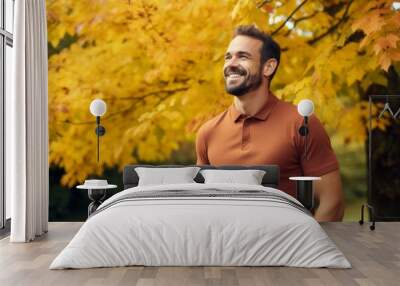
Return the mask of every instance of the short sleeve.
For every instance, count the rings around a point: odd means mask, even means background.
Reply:
[[[301,125],[301,123],[298,124],[296,132],[297,151],[299,155],[302,171],[304,176],[321,176],[323,175],[339,169],[339,165],[335,154],[331,145],[330,139],[323,126],[316,116],[314,115],[309,118],[308,123],[309,132],[307,139],[308,159],[304,156],[305,152],[305,143],[306,137],[299,134],[298,129]]]
[[[206,142],[204,125],[199,130],[196,137],[196,147],[197,165],[208,165],[209,163],[209,159],[208,161]]]

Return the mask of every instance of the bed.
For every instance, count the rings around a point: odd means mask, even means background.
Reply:
[[[204,182],[204,174],[197,173],[193,183],[140,185],[137,171],[161,166],[137,165],[125,166],[123,176],[124,190],[103,202],[98,209],[84,224],[72,240],[50,265],[50,269],[109,267],[136,265],[153,266],[276,266],[350,268],[350,264],[343,254],[306,209],[297,200],[277,189],[279,182],[279,168],[273,165],[244,167],[240,166],[198,166],[201,171],[208,170],[263,170],[261,185],[249,184]],[[179,168],[183,166],[162,166],[162,168]]]

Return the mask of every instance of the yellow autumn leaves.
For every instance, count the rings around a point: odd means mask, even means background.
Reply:
[[[348,141],[363,142],[366,136],[365,119],[368,110],[363,107],[362,94],[372,83],[386,83],[385,70],[391,65],[398,69],[398,52],[399,22],[398,12],[391,8],[391,1],[372,1],[367,6],[363,0],[345,1],[307,1],[297,8],[304,1],[200,0],[138,0],[47,0],[48,40],[56,50],[49,57],[50,162],[64,168],[66,172],[61,182],[70,186],[85,179],[90,174],[101,174],[105,167],[116,166],[122,169],[124,165],[142,161],[163,161],[182,143],[194,140],[197,129],[203,122],[220,112],[230,104],[232,98],[225,94],[222,75],[223,56],[236,25],[254,23],[260,28],[272,34],[282,47],[282,60],[271,89],[280,97],[295,103],[304,98],[310,98],[316,103],[317,113],[330,132]],[[101,142],[101,163],[96,162],[96,138],[94,133],[95,121],[89,112],[89,103],[95,98],[104,98],[109,108],[102,121],[107,131]],[[375,19],[378,23],[370,23],[369,19]]]

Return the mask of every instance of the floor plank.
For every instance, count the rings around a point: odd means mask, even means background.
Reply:
[[[80,222],[61,223],[50,223],[49,232],[31,243],[10,243],[8,238],[0,240],[0,285],[4,286],[31,285],[85,285],[125,285],[148,286],[179,286],[183,285],[206,286],[226,285],[231,286],[300,285],[310,286],[325,285],[337,285],[388,286],[400,284],[397,277],[400,272],[400,222],[379,222],[375,231],[370,231],[368,225],[360,226],[356,223],[323,223],[322,226],[331,238],[344,253],[352,264],[353,269],[316,269],[281,267],[145,267],[141,266],[76,270],[64,270],[50,271],[48,267],[57,254],[63,249],[82,225]]]

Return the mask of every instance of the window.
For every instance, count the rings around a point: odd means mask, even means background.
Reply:
[[[0,0],[0,64],[1,62],[0,71],[0,229],[5,227],[7,219],[11,218],[10,205],[11,205],[10,198],[10,194],[5,187],[5,149],[4,151],[5,145],[5,98],[11,91],[11,73],[13,66],[12,50],[13,44],[14,0]]]

